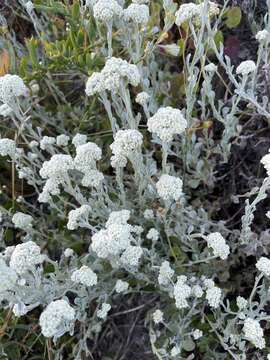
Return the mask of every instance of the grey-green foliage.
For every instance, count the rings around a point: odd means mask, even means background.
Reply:
[[[20,248],[5,248],[9,230],[14,228],[15,198],[11,207],[2,208],[3,248],[1,259],[2,272],[10,282],[4,283],[1,295],[3,308],[16,309],[15,315],[23,315],[38,307],[42,308],[60,299],[70,303],[75,312],[78,325],[72,335],[76,341],[72,355],[76,360],[91,352],[87,339],[95,339],[102,330],[102,323],[106,317],[99,316],[102,305],[118,303],[120,295],[116,290],[117,280],[123,279],[129,283],[124,295],[141,294],[147,289],[159,297],[158,304],[148,314],[149,335],[153,354],[160,359],[195,359],[199,351],[207,359],[225,359],[227,355],[236,360],[245,360],[249,351],[259,356],[267,356],[267,349],[257,344],[265,339],[258,328],[250,329],[252,336],[248,337],[243,330],[246,320],[268,321],[267,307],[269,271],[257,264],[259,274],[243,307],[237,303],[237,288],[232,288],[233,296],[227,298],[231,269],[245,254],[242,245],[249,243],[256,205],[265,198],[269,185],[269,178],[265,179],[252,203],[247,200],[241,230],[228,227],[226,221],[215,221],[215,213],[201,184],[211,191],[215,184],[215,167],[220,162],[227,162],[230,156],[232,138],[239,136],[240,100],[252,103],[257,113],[268,117],[268,105],[264,100],[261,104],[256,97],[255,88],[258,65],[265,63],[268,44],[259,45],[257,70],[244,74],[234,69],[222,46],[216,47],[215,38],[227,2],[216,16],[210,16],[209,9],[213,4],[205,0],[198,20],[190,17],[186,23],[195,46],[194,53],[186,55],[184,64],[185,96],[181,113],[187,124],[187,130],[174,134],[173,141],[164,141],[154,133],[149,134],[145,125],[161,106],[170,106],[173,99],[170,87],[171,74],[157,52],[159,41],[174,23],[175,3],[164,0],[165,22],[164,29],[149,29],[146,23],[139,23],[136,17],[127,25],[124,16],[103,23],[97,20],[97,30],[102,41],[99,50],[105,61],[117,52],[130,63],[119,62],[119,68],[113,64],[101,83],[94,83],[96,91],[85,91],[89,97],[84,103],[97,101],[110,124],[113,137],[111,151],[100,136],[97,141],[103,152],[93,144],[91,134],[84,137],[73,132],[72,128],[65,129],[65,123],[61,117],[61,129],[56,129],[70,138],[63,145],[56,136],[46,137],[45,131],[51,120],[36,106],[36,97],[28,93],[24,98],[13,97],[8,103],[10,114],[3,119],[16,133],[13,152],[0,139],[0,152],[24,181],[34,190],[33,199],[18,197],[16,206],[33,217],[33,226],[17,230],[24,245],[33,240],[49,250],[42,251],[42,261],[33,263],[33,253],[14,255]],[[217,65],[224,68],[233,87],[229,104],[215,98],[213,78],[219,71],[218,67],[206,68],[209,48],[215,53]],[[82,266],[88,266],[97,276],[97,283],[92,286],[72,280],[72,274]],[[223,126],[222,139],[214,140],[208,125],[210,120]],[[56,357],[61,358],[61,341],[57,338],[69,327],[61,322],[54,337],[56,344]],[[92,1],[80,5],[81,16],[93,19]],[[80,245],[78,253],[54,254],[54,240],[59,250]],[[42,25],[33,9],[30,17],[39,36]],[[143,105],[136,102],[136,95],[144,90],[150,97]],[[17,261],[32,264],[25,272],[19,272],[13,265]],[[45,123],[37,129],[31,120],[39,115]],[[163,311],[163,321],[155,321],[154,312],[157,308]],[[120,130],[132,130],[130,138],[118,137]],[[171,186],[160,188],[160,181],[165,178]],[[79,154],[84,145],[93,150]],[[116,159],[108,161],[112,151]],[[207,354],[208,342],[213,349]],[[52,81],[51,89],[57,91]],[[171,125],[164,132],[173,130]],[[268,29],[268,16],[265,20]],[[198,86],[202,80],[200,92]]]

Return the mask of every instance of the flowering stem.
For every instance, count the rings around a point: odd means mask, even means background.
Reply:
[[[108,24],[107,22],[107,35],[108,51],[108,56],[109,58],[112,57],[113,53],[112,44],[112,23],[111,20]]]
[[[214,327],[212,323],[208,318],[206,315],[205,317],[211,328],[216,335],[225,351],[226,351],[231,355],[234,360],[240,360],[240,358],[230,350],[228,346],[223,340],[223,339]]]
[[[254,285],[251,293],[249,299],[249,306],[251,310],[252,307],[252,301],[256,293],[258,285],[260,281],[263,277],[264,276],[262,272],[261,274],[260,274],[256,277]]]
[[[166,174],[167,172],[167,165],[168,149],[168,144],[164,142],[162,144],[162,170],[163,174]]]
[[[200,263],[207,262],[213,260],[217,258],[217,256],[210,256],[212,257],[208,257],[204,259],[199,260],[185,264],[182,264],[182,266],[187,267],[195,265]]]

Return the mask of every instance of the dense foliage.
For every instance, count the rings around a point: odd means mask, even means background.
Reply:
[[[0,298],[1,304],[0,359],[133,359],[236,359],[270,359],[269,322],[270,234],[267,192],[270,186],[269,121],[270,117],[269,88],[270,1],[198,1],[190,2],[167,0],[61,0],[13,0],[0,5],[0,186]]]

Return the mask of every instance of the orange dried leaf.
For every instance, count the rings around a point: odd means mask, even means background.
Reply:
[[[8,51],[5,49],[4,49],[0,51],[0,76],[3,76],[8,73],[10,65],[10,59]]]

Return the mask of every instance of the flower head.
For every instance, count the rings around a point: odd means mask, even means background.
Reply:
[[[3,156],[8,156],[12,158],[15,156],[16,152],[16,144],[13,140],[6,138],[2,138],[4,139],[0,139],[0,155]]]
[[[164,142],[168,142],[172,141],[174,136],[182,134],[185,130],[187,126],[187,120],[183,117],[182,113],[179,109],[175,109],[171,107],[163,107],[158,110],[156,114],[149,118],[147,123],[148,131],[156,135]]]
[[[81,267],[81,268],[74,271],[71,276],[71,280],[76,283],[84,285],[89,287],[97,284],[97,276],[92,270],[92,269],[85,265]]]
[[[176,177],[165,174],[164,173],[156,184],[156,186],[158,194],[163,200],[168,201],[173,200],[175,201],[179,200],[183,193],[182,191],[183,183],[181,179]]]
[[[118,279],[116,283],[115,288],[116,293],[121,293],[127,291],[129,287],[129,283],[125,281],[123,281],[120,279]]]
[[[73,308],[69,305],[67,301],[63,300],[57,300],[50,303],[45,309],[40,316],[39,323],[41,327],[42,334],[46,337],[53,337],[57,338],[62,336],[66,332],[71,331],[74,324],[75,318],[75,312]]]
[[[137,267],[139,264],[140,259],[143,254],[143,249],[139,246],[128,246],[124,251],[121,256],[120,259],[123,264],[128,266]]]
[[[74,230],[78,228],[79,227],[84,227],[88,222],[88,217],[91,210],[91,207],[88,205],[82,205],[82,206],[74,210],[71,210],[68,215],[68,219],[67,228],[70,230]]]
[[[102,319],[106,319],[107,315],[111,308],[111,305],[107,303],[102,303],[101,309],[97,311],[97,317],[98,317]]]
[[[270,276],[270,259],[269,259],[265,257],[261,257],[257,262],[256,264],[256,268],[262,273],[266,276]]]
[[[260,162],[262,163],[266,171],[268,176],[270,176],[270,153],[267,153],[269,154],[264,155],[261,160]]]
[[[27,88],[24,83],[22,79],[18,76],[16,75],[7,74],[1,77],[0,78],[0,101],[6,104],[10,104],[12,105],[17,98],[21,96],[26,96],[27,94]]]
[[[17,274],[15,270],[7,266],[5,262],[1,257],[0,260],[0,299],[2,298],[3,294],[4,293],[8,291],[13,290],[16,285],[16,284],[18,278]]]
[[[74,159],[74,163],[77,170],[79,170],[83,172],[88,169],[91,168],[91,169],[96,167],[96,161],[100,160],[102,156],[102,151],[99,146],[98,147],[95,143],[89,142],[85,143],[76,147],[76,155]]]
[[[31,215],[25,214],[21,212],[18,212],[13,215],[12,220],[13,223],[16,228],[19,228],[23,230],[28,230],[32,228],[32,223],[33,219]]]
[[[148,23],[149,17],[149,8],[148,6],[144,4],[140,4],[132,3],[124,10],[124,19],[127,21],[131,21],[139,25],[145,25]]]
[[[123,11],[122,7],[120,6],[116,0],[109,0],[111,1],[105,0],[99,0],[94,4],[93,8],[93,12],[95,19],[105,23],[112,21],[114,18],[118,18],[122,15]]]
[[[76,147],[77,147],[86,143],[87,141],[87,136],[83,134],[78,133],[73,137],[72,142],[72,144]]]
[[[189,307],[187,300],[191,295],[192,293],[191,288],[190,286],[186,284],[187,279],[186,276],[185,276],[181,275],[183,276],[178,276],[176,284],[174,286],[174,295],[176,307],[179,309],[181,309]]]
[[[230,252],[230,249],[225,240],[221,234],[217,232],[216,232],[208,235],[207,238],[206,237],[208,247],[212,248],[213,250],[214,255],[219,257],[223,260],[225,260],[228,256]]]
[[[162,322],[163,320],[163,315],[164,315],[162,311],[159,309],[155,310],[155,311],[152,316],[153,316],[153,320],[155,324],[158,324]]]
[[[10,267],[14,270],[19,274],[23,274],[27,272],[27,271],[31,271],[35,269],[36,265],[40,264],[45,260],[45,256],[40,254],[40,247],[32,241],[29,241],[22,244],[17,245],[11,255],[10,262]]]
[[[181,26],[184,22],[188,21],[195,17],[200,15],[199,10],[200,10],[199,6],[193,3],[185,3],[187,4],[182,4],[176,12],[175,14],[176,18],[175,23],[177,26]]]
[[[85,91],[87,96],[91,96],[102,92],[106,90],[109,91],[114,92],[118,91],[122,82],[136,86],[140,83],[140,74],[136,65],[127,63],[129,62],[120,58],[110,57],[106,62],[104,67],[100,73],[94,72],[89,78],[86,84],[86,89]]]
[[[136,103],[137,103],[142,106],[146,105],[148,102],[150,98],[149,94],[146,92],[141,92],[138,94],[137,95],[135,99]]]
[[[220,305],[222,294],[222,293],[221,289],[215,286],[211,287],[206,290],[206,299],[207,299],[210,306],[210,307],[214,308],[218,308]]]
[[[264,42],[268,42],[270,40],[270,36],[269,31],[268,31],[265,29],[262,30],[257,32],[256,37],[255,35],[256,40],[262,43]]]
[[[140,151],[143,141],[143,137],[140,132],[136,130],[129,129],[127,130],[119,130],[116,134],[113,142],[110,146],[113,154],[112,161],[112,165],[120,166],[124,158],[125,160],[124,165],[126,165],[127,159],[133,156],[136,152]]]
[[[175,272],[170,266],[170,263],[167,261],[163,261],[161,265],[159,270],[158,283],[161,285],[168,285],[170,282]]]
[[[265,342],[263,330],[260,325],[258,321],[251,318],[247,318],[244,322],[243,330],[245,338],[249,341],[257,348],[261,349],[265,348]]]
[[[69,155],[58,154],[54,154],[49,161],[44,162],[40,171],[40,175],[43,179],[47,179],[51,178],[53,179],[57,179],[61,182],[66,175],[68,171],[74,168],[73,158]]]
[[[256,65],[254,61],[250,60],[246,60],[246,61],[241,62],[239,66],[237,67],[236,72],[239,75],[245,76],[250,74],[251,73],[255,72],[256,68]]]

